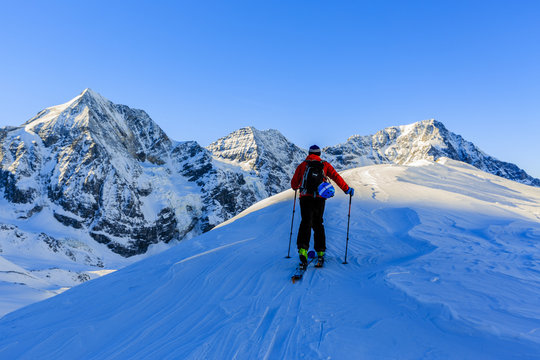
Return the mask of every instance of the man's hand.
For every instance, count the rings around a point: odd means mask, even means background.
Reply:
[[[347,191],[345,193],[351,196],[351,197],[354,196],[354,188],[350,187],[349,187]]]

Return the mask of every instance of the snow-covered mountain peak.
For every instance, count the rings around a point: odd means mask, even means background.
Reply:
[[[520,169],[516,165],[500,161],[486,154],[470,142],[458,135],[449,131],[444,124],[434,119],[429,119],[407,125],[395,126],[385,128],[372,135],[363,136],[357,135],[351,137],[344,143],[323,149],[323,153],[332,161],[336,163],[336,168],[343,170],[366,165],[386,163],[409,164],[424,159],[431,161],[435,161],[442,157],[446,157],[467,163],[487,172],[530,185],[540,186],[540,180],[533,178]]]
[[[434,118],[430,118],[432,119],[427,119],[418,121],[410,124],[397,126],[405,131],[408,129],[415,128],[423,128],[428,126],[432,126],[443,129],[446,129],[443,123],[439,121]]]
[[[28,133],[38,135],[46,147],[68,146],[81,141],[86,142],[89,149],[94,144],[99,144],[100,148],[112,154],[126,153],[130,156],[143,160],[162,161],[155,157],[157,152],[167,151],[171,144],[170,140],[157,124],[144,111],[130,108],[124,105],[116,105],[91,89],[87,88],[80,94],[66,103],[45,109],[24,124],[24,130]]]
[[[236,162],[249,162],[253,165],[258,156],[258,147],[257,140],[258,136],[255,134],[260,132],[253,127],[244,127],[233,132],[226,136],[219,139],[208,146],[207,149],[212,152],[215,157]]]
[[[379,131],[374,135],[377,137],[385,136],[390,137],[410,137],[416,142],[427,141],[435,139],[441,139],[447,135],[448,131],[442,122],[433,119],[428,119],[405,125],[400,125],[388,127]]]
[[[347,140],[347,142],[361,141],[373,137],[380,139],[408,135],[413,135],[417,136],[428,133],[433,134],[439,134],[448,132],[443,123],[434,119],[428,119],[409,124],[392,126],[385,128],[372,135],[361,135],[357,134],[350,136]],[[338,146],[343,144],[339,144]]]
[[[87,96],[97,98],[97,97],[102,98],[103,98],[100,94],[94,91],[90,88],[86,88],[81,92],[80,96]]]
[[[144,252],[150,244],[161,240],[167,242],[178,235],[176,230],[164,229],[175,221],[169,206],[172,197],[161,199],[159,194],[148,198],[156,185],[168,184],[168,177],[174,170],[166,168],[155,170],[164,174],[161,182],[152,180],[157,175],[145,172],[148,166],[161,166],[170,162],[172,143],[163,131],[144,111],[113,103],[90,89],[86,90],[66,103],[45,109],[20,127],[7,129],[2,133],[0,155],[2,170],[0,174],[0,189],[7,200],[16,204],[22,204],[18,211],[29,217],[44,210],[55,220],[70,228],[82,229],[98,242],[106,244],[115,252],[127,256]],[[161,236],[163,231],[169,232],[166,237]],[[186,215],[192,221],[193,214]]]
[[[87,88],[78,95],[65,103],[49,107],[43,110],[24,124],[27,131],[33,130],[38,126],[37,132],[45,125],[51,126],[50,122],[59,122],[67,126],[65,120],[84,111],[85,107],[94,107],[98,104],[106,104],[110,102],[89,88]],[[83,123],[79,122],[79,125],[88,125],[88,123]],[[73,126],[73,123],[68,124]]]
[[[65,104],[73,105],[81,103],[91,106],[91,104],[98,103],[106,104],[111,102],[100,94],[96,92],[89,88],[86,88],[78,95],[69,101]]]
[[[290,156],[294,153],[304,152],[294,145],[277,130],[273,129],[265,130],[261,131],[253,127],[244,127],[210,144],[207,148],[212,153],[215,158],[228,161],[239,164],[246,170],[252,170],[259,171],[264,164],[264,158],[268,158],[279,157],[283,155]]]
[[[424,141],[436,139],[441,140],[449,135],[450,133],[443,123],[434,119],[425,120],[413,123],[409,125],[400,126],[401,134],[402,136],[406,136],[410,134],[414,134],[418,136],[418,141]]]
[[[273,129],[261,131],[253,127],[246,127],[238,130],[218,140],[207,147],[215,159],[236,165],[245,171],[251,172],[262,179],[264,187],[261,191],[268,196],[278,193],[286,187],[296,167],[305,157],[307,153],[292,143],[278,131]]]

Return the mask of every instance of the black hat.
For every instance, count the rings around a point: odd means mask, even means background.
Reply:
[[[309,149],[309,154],[321,155],[321,149],[316,145],[312,145]]]

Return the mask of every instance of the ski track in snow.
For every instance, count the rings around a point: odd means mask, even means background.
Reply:
[[[234,242],[230,244],[224,245],[214,249],[206,251],[196,255],[194,255],[179,261],[174,264],[175,265],[180,264],[193,259],[218,251],[228,248],[228,247],[237,245],[245,242],[250,241],[256,239],[252,237],[247,239]]]
[[[540,312],[536,301],[540,292],[540,271],[539,264],[540,224],[521,216],[528,208],[517,206],[511,216],[506,205],[488,205],[460,193],[447,197],[443,207],[430,203],[433,194],[402,181],[397,189],[388,185],[403,168],[387,167],[385,171],[358,170],[344,175],[358,189],[351,210],[351,230],[347,265],[342,264],[346,237],[348,197],[341,195],[328,201],[325,217],[328,257],[323,269],[309,268],[301,281],[293,285],[290,280],[298,259],[285,259],[290,228],[291,197],[282,201],[268,200],[270,205],[240,216],[226,225],[110,275],[84,284],[56,297],[9,314],[0,321],[0,333],[7,334],[0,342],[0,358],[24,357],[46,359],[454,359],[538,359],[540,352]],[[365,179],[387,197],[383,199],[363,185]],[[424,197],[413,204],[408,197]],[[300,221],[298,212],[295,222],[295,235]]]

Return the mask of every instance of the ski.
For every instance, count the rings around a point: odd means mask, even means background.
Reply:
[[[292,275],[291,279],[293,283],[302,279],[304,274],[307,269],[308,265],[312,263],[315,258],[315,252],[313,251],[309,251],[308,254],[308,260],[307,264],[304,269],[299,265],[296,269],[294,274]]]

